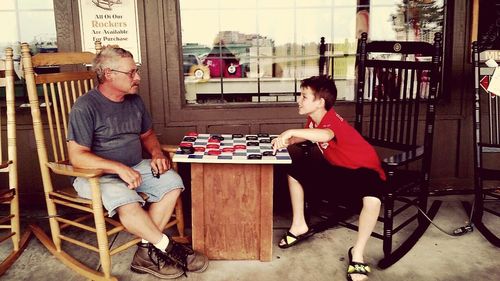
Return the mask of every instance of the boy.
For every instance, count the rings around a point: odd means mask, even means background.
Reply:
[[[333,80],[326,76],[314,76],[301,81],[301,94],[298,100],[299,115],[307,115],[307,123],[304,129],[291,129],[285,131],[272,141],[274,151],[288,146],[292,159],[292,165],[288,175],[288,179],[293,215],[292,224],[279,243],[279,247],[286,248],[294,245],[312,235],[304,217],[304,195],[329,193],[341,198],[348,197],[349,203],[362,203],[362,208],[359,219],[359,227],[357,239],[355,245],[349,249],[349,265],[347,271],[347,280],[364,280],[370,271],[370,267],[364,263],[363,256],[364,249],[376,223],[380,210],[382,189],[385,183],[386,177],[377,154],[373,147],[351,126],[342,117],[337,114],[333,108],[337,95],[336,87]],[[302,143],[306,141],[314,143],[312,149],[304,150],[292,144]]]

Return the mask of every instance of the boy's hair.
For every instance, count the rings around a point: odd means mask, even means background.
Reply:
[[[133,58],[132,53],[122,48],[117,47],[112,45],[107,45],[97,54],[93,61],[92,67],[96,74],[99,83],[104,83],[105,69],[108,68],[114,68],[119,59],[128,57]]]
[[[315,98],[323,98],[325,101],[325,109],[329,111],[334,104],[335,104],[337,96],[337,91],[335,83],[331,76],[321,75],[319,76],[313,76],[309,78],[303,79],[300,86],[302,88],[310,88],[314,94]]]

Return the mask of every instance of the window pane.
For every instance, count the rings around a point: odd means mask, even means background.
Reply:
[[[43,9],[48,9],[53,10],[53,0],[17,0],[18,4],[18,9],[20,10],[24,10]]]
[[[219,31],[219,27],[218,12],[213,10],[212,11],[186,10],[181,12],[182,22],[182,41],[184,45],[191,44],[197,44],[205,47],[208,49],[204,51],[199,54],[207,54],[213,44],[216,37]],[[212,20],[202,21],[199,19],[205,19],[203,18],[211,19]]]
[[[15,0],[3,0],[1,1],[0,10],[11,10],[15,9]]]
[[[297,7],[316,7],[321,6],[330,7],[334,4],[338,4],[339,1],[333,0],[297,0],[296,3]],[[342,1],[339,2],[349,2],[346,0]]]
[[[242,11],[244,11],[248,9],[255,9],[257,1],[255,0],[220,0],[220,7],[222,7],[232,9],[236,9]]]
[[[295,7],[295,1],[291,0],[275,0],[271,1],[267,0],[259,0],[258,3],[258,7],[261,8],[276,8],[280,9],[293,8]],[[298,0],[298,2],[302,1],[304,0]]]
[[[332,16],[333,28],[332,26],[333,31],[332,35],[333,39],[326,42],[340,42],[344,43],[346,41],[356,41],[356,32],[355,34],[356,26],[356,5],[348,7],[350,6],[337,7],[333,9],[333,18]]]
[[[56,31],[54,15],[53,11],[28,11],[21,11],[19,15],[21,19],[25,18],[29,18],[29,21],[21,21],[20,28],[20,41],[29,43],[35,52],[38,51],[53,51],[57,48],[56,41]]]
[[[221,1],[217,0],[213,0],[209,1],[203,0],[180,0],[180,5],[181,11],[184,10],[198,9],[203,10],[218,9],[220,5],[219,2]]]
[[[358,35],[367,30],[371,40],[413,40],[430,41],[436,31],[442,31],[443,21],[443,0],[429,2],[408,0],[265,0],[225,0],[209,1],[180,0],[184,71],[188,103],[221,102],[271,102],[295,101],[301,79],[322,73],[333,76],[339,90],[339,99],[354,100],[355,56]],[[325,52],[320,54],[320,41],[323,36]],[[194,75],[193,69],[198,71],[198,76]]]
[[[371,40],[396,40],[395,26],[393,23],[391,15],[395,13],[396,7],[395,5],[381,5],[379,6],[374,6],[370,7],[369,16],[369,36]]]
[[[6,46],[14,46],[19,40],[18,30],[17,25],[16,14],[17,13],[13,12],[2,11],[1,13],[0,11],[0,26],[9,26],[9,28],[5,30],[9,31],[7,32],[2,32],[2,36],[0,36],[0,50],[4,50]]]
[[[232,42],[239,41],[238,34],[242,34],[253,35],[257,33],[257,28],[256,15],[255,10],[222,10],[220,14],[220,32],[226,32],[226,36],[227,35],[231,34],[232,37],[225,38]],[[244,13],[244,17],[240,16]]]

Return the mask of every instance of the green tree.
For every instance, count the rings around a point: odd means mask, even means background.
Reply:
[[[432,34],[436,32],[442,32],[444,21],[444,5],[436,3],[438,1],[432,0],[403,0],[401,4],[398,4],[395,12],[391,14],[391,19],[393,23],[393,27],[396,32],[404,32],[408,35],[412,31],[417,38],[426,38],[428,34]]]

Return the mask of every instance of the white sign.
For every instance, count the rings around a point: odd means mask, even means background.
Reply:
[[[139,34],[139,26],[137,12],[137,0],[79,0],[79,6],[80,22],[82,41],[82,50],[85,51],[95,52],[95,41],[100,40],[103,45],[116,45],[129,51],[133,54],[135,62],[141,64]]]

